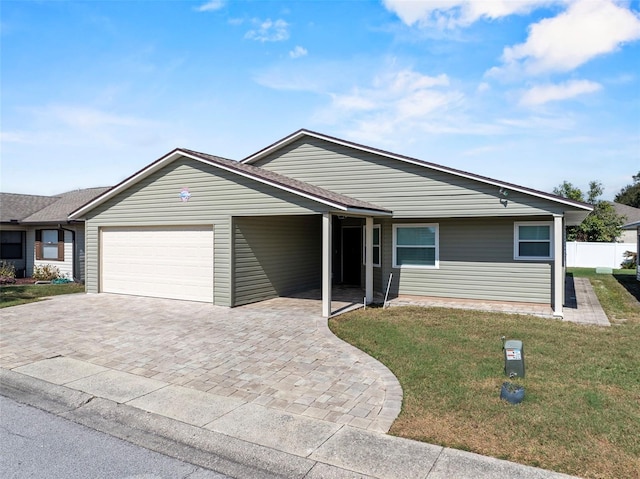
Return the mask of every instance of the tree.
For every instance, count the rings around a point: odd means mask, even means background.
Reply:
[[[637,175],[632,175],[633,183],[622,188],[620,192],[615,196],[614,201],[619,203],[638,208],[640,208],[640,170]]]
[[[615,242],[622,232],[621,227],[625,222],[625,217],[617,214],[612,204],[606,201],[599,199],[604,190],[601,183],[597,181],[590,181],[589,188],[586,199],[584,194],[581,190],[565,180],[564,182],[553,190],[554,194],[577,201],[587,202],[593,205],[594,209],[580,225],[567,227],[567,241],[596,242]]]
[[[560,196],[577,201],[585,202],[584,197],[582,192],[579,188],[575,187],[569,182],[565,181],[558,187],[554,188],[553,193],[558,196]]]

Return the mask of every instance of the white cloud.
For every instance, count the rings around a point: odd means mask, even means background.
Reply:
[[[375,110],[378,105],[374,99],[370,97],[370,95],[366,93],[362,94],[356,87],[350,94],[343,95],[339,94],[332,94],[332,107],[344,111],[349,111],[353,112],[362,111],[368,111]]]
[[[617,50],[622,44],[640,39],[640,19],[637,13],[612,0],[579,0],[571,4],[566,11],[552,18],[548,18],[530,26],[527,41],[504,49],[503,60],[505,67],[492,69],[489,73],[499,75],[523,69],[525,73],[533,75],[549,72],[565,72],[570,71],[598,56]]]
[[[448,29],[468,26],[482,18],[491,20],[515,14],[526,14],[539,7],[557,3],[566,3],[567,0],[439,0],[422,1],[411,0],[383,0],[385,7],[389,10],[397,14],[402,21],[409,26],[416,24],[423,27],[436,27],[440,29]]]
[[[89,107],[66,105],[52,105],[40,111],[42,115],[54,118],[72,127],[90,129],[111,126],[121,126],[128,127],[149,126],[154,122],[133,117],[113,114]]]
[[[29,143],[29,136],[26,132],[18,131],[2,131],[0,134],[0,143]]]
[[[363,141],[381,142],[383,138],[396,138],[399,132],[417,132],[422,136],[426,131],[443,133],[449,130],[451,124],[447,119],[450,111],[459,108],[464,99],[464,94],[450,87],[449,77],[444,74],[433,76],[425,75],[409,69],[387,71],[374,77],[369,87],[356,87],[344,92],[330,94],[332,104],[317,116],[316,120],[333,124],[337,123],[349,125],[349,135]]]
[[[195,10],[200,12],[215,11],[220,9],[224,7],[225,3],[224,0],[211,0],[207,2],[196,8],[195,9]]]
[[[452,93],[435,88],[449,85],[449,78],[443,74],[436,76],[427,76],[414,71],[405,69],[380,75],[374,78],[371,88],[355,88],[349,93],[332,95],[334,108],[338,109],[345,113],[361,111],[387,112],[390,116],[398,120],[416,118],[427,115],[448,103],[452,100]]]
[[[407,69],[375,78],[374,84],[384,88],[388,87],[389,91],[402,94],[406,92],[420,90],[437,86],[449,86],[449,79],[447,75],[443,74],[434,77],[425,75]]]
[[[519,116],[515,118],[498,118],[494,121],[496,125],[505,127],[512,132],[517,130],[536,131],[540,132],[544,131],[573,130],[576,124],[574,119],[571,114],[561,116],[535,116],[525,117]]]
[[[22,109],[31,117],[31,126],[20,133],[18,137],[9,136],[8,140],[18,141],[27,137],[29,143],[39,144],[43,143],[56,144],[72,143],[76,145],[92,144],[94,146],[112,147],[116,145],[139,145],[148,144],[159,141],[166,126],[160,122],[137,117],[113,113],[90,107],[65,104],[53,104],[42,107]]]
[[[304,47],[300,46],[296,46],[294,49],[289,52],[289,56],[294,59],[302,57],[307,55],[309,53],[308,52]]]
[[[570,99],[581,95],[595,92],[601,89],[602,85],[598,83],[586,80],[573,80],[560,84],[548,84],[535,86],[530,89],[521,97],[520,104],[526,106],[534,106],[544,104],[553,101],[558,101]]]
[[[273,21],[269,19],[262,21],[255,19],[253,21],[257,28],[250,30],[245,34],[245,38],[262,42],[273,42],[285,40],[289,38],[288,26],[289,26],[287,22],[281,19]]]

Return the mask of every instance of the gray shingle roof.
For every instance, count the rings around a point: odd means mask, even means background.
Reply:
[[[616,214],[621,215],[626,217],[625,223],[623,226],[623,228],[640,221],[640,208],[637,208],[622,204],[614,202],[608,202],[614,207]]]
[[[325,201],[340,205],[344,207],[370,210],[384,212],[389,212],[391,211],[377,205],[340,194],[267,170],[254,166],[183,148],[179,148],[177,151],[183,152],[207,161],[213,164],[217,164],[226,168],[231,169],[257,179],[266,181],[316,198]]]
[[[42,196],[21,194],[5,193],[0,193],[0,222],[7,223],[15,220],[20,221],[29,216],[55,202],[58,198],[47,196]]]
[[[42,196],[6,193],[0,193],[0,222],[7,222],[15,220],[21,223],[42,223],[67,222],[69,213],[73,211],[108,190],[109,188],[101,187],[76,190],[53,196]]]

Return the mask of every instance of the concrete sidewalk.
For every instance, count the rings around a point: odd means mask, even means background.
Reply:
[[[235,477],[244,478],[396,478],[543,479],[572,477],[566,475],[461,451],[391,436],[374,431],[272,409],[237,399],[200,391],[112,369],[71,358],[58,357],[34,362],[9,370],[0,368],[0,394],[161,453]]]

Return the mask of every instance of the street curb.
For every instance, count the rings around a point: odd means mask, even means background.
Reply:
[[[76,390],[57,385],[9,370],[0,368],[0,394],[21,403],[25,403],[56,415],[60,415],[68,411],[74,410],[89,402],[93,397],[92,395]]]
[[[0,368],[0,394],[17,402],[29,405],[156,452],[234,477],[251,479],[316,478],[368,478],[363,475],[224,435],[141,410],[134,407],[97,397],[8,370]]]
[[[466,452],[345,426],[339,429],[310,455],[304,456],[282,451],[273,446],[266,446],[197,426],[100,397],[95,396],[13,371],[0,368],[0,394],[17,402],[29,405],[153,451],[208,469],[241,479],[364,479],[410,477],[419,477],[423,479],[442,479],[453,477],[460,479],[567,479],[576,477],[560,473]]]

